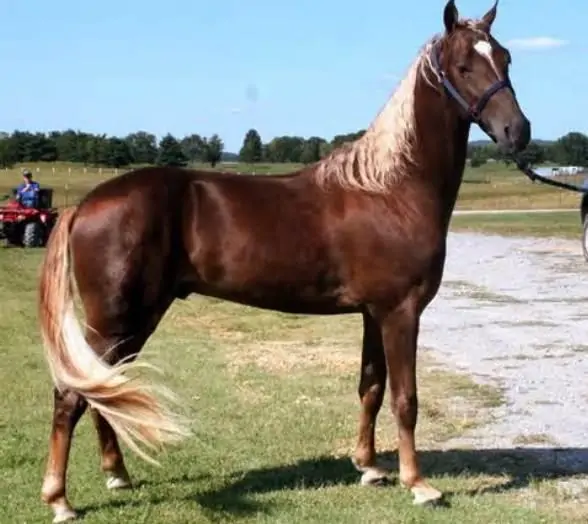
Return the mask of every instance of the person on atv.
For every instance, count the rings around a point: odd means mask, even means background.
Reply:
[[[23,172],[23,182],[17,187],[16,196],[16,200],[26,207],[36,207],[38,203],[38,195],[40,187],[38,183],[32,179],[32,174],[30,170],[26,169]]]

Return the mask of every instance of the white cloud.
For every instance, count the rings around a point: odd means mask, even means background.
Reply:
[[[243,112],[242,108],[238,107],[233,107],[229,109],[229,112],[232,114],[239,114]]]
[[[550,37],[532,37],[528,38],[519,38],[510,40],[507,44],[507,46],[515,49],[536,50],[542,50],[565,46],[570,42],[567,41]]]

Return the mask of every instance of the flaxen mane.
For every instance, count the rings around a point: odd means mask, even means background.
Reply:
[[[415,99],[415,88],[417,79],[421,76],[427,79],[426,70],[432,71],[429,54],[434,38],[424,46],[393,94],[370,125],[363,136],[336,149],[317,166],[316,177],[317,183],[324,187],[333,183],[344,187],[377,193],[385,192],[397,181],[410,175],[411,169],[414,165],[413,153],[416,142],[416,125],[414,109]]]
[[[415,113],[415,87],[419,77],[435,88],[439,79],[431,61],[431,50],[441,37],[437,35],[425,44],[394,93],[371,124],[363,136],[336,149],[318,164],[315,177],[318,184],[324,188],[333,183],[347,188],[379,193],[387,192],[391,185],[410,175],[415,163],[413,155],[417,139]],[[461,20],[460,23],[472,29],[479,30],[479,20]]]

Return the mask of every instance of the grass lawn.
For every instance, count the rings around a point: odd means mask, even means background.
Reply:
[[[569,211],[521,213],[504,213],[496,214],[484,213],[468,215],[453,215],[451,223],[451,231],[470,231],[508,235],[518,235],[544,237],[553,236],[580,240],[582,235],[582,225],[580,221],[580,214],[578,210]]]
[[[488,409],[504,402],[501,391],[472,383],[467,377],[440,369],[424,347],[419,356],[420,416],[417,436],[425,471],[435,485],[446,492],[451,507],[434,509],[412,507],[410,493],[397,487],[362,488],[349,459],[355,443],[358,402],[356,394],[361,321],[357,316],[334,317],[305,317],[272,313],[209,299],[195,298],[174,304],[145,349],[144,357],[163,368],[165,382],[187,400],[196,435],[164,455],[161,468],[152,467],[127,452],[127,464],[137,486],[132,492],[108,493],[99,469],[96,438],[89,417],[83,417],[75,435],[69,473],[69,492],[73,505],[84,514],[83,523],[144,522],[152,524],[221,522],[324,523],[527,523],[586,522],[588,509],[556,489],[557,470],[545,470],[531,453],[463,449],[443,452],[448,439],[488,420]],[[52,408],[49,376],[42,355],[35,313],[36,277],[43,250],[11,249],[0,249],[0,292],[4,303],[0,311],[1,396],[0,439],[0,524],[51,522],[52,515],[39,499]],[[386,402],[378,428],[378,449],[394,457],[395,427]]]
[[[544,185],[539,182],[533,183],[515,167],[511,166],[507,167],[500,163],[492,163],[478,168],[466,168],[462,185],[459,194],[456,209],[545,209],[578,208],[580,201],[580,197],[578,193],[560,189],[550,186]],[[562,180],[576,184],[580,183],[585,175],[571,177],[562,177]]]

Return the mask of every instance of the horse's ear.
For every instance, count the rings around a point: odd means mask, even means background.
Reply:
[[[482,17],[481,21],[481,25],[484,30],[489,33],[491,29],[491,27],[495,20],[497,12],[498,0],[495,0],[493,7]]]
[[[455,28],[457,24],[459,16],[458,10],[455,5],[455,0],[449,0],[446,5],[444,11],[444,23],[447,33],[451,33]]]

